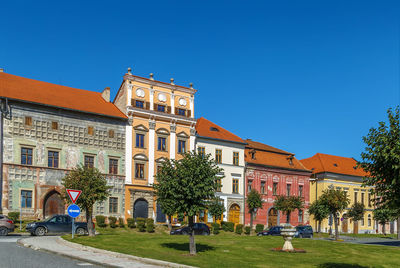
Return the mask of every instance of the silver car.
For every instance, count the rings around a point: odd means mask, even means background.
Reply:
[[[0,216],[0,236],[6,236],[9,232],[13,232],[15,227],[13,221],[6,217],[7,216],[1,215]]]

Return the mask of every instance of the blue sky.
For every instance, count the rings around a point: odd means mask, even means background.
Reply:
[[[132,67],[134,74],[147,77],[153,71],[157,80],[168,81],[173,76],[176,84],[185,85],[192,81],[198,91],[195,101],[195,113],[197,117],[203,116],[243,138],[250,138],[295,153],[299,159],[309,157],[318,152],[358,158],[364,147],[361,137],[368,133],[369,128],[386,119],[386,110],[400,103],[399,66],[400,4],[396,1],[163,1],[4,1],[0,10],[0,66],[8,73],[59,84],[90,90],[100,91],[110,85],[114,96],[128,67]]]

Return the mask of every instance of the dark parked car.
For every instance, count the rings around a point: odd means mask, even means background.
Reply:
[[[270,228],[271,229],[265,230],[263,231],[258,233],[257,235],[260,236],[264,236],[268,235],[277,236],[281,235],[281,231],[283,227],[284,226],[274,226]]]
[[[210,234],[210,230],[208,226],[206,224],[202,223],[195,223],[194,226],[194,231],[195,235],[208,235]],[[188,235],[189,233],[189,229],[188,225],[177,229],[171,230],[170,234],[173,235]]]
[[[9,232],[13,232],[15,227],[13,221],[6,217],[7,216],[1,215],[0,216],[0,236],[6,236]]]
[[[300,238],[312,238],[313,236],[313,230],[311,226],[310,225],[306,225],[304,226],[297,226],[296,228],[296,232],[295,237]]]
[[[43,221],[30,223],[27,224],[26,229],[32,235],[42,236],[46,234],[52,234],[71,233],[72,229],[72,218],[67,215],[56,215],[50,218]],[[84,235],[87,231],[87,223],[83,222],[75,222],[75,233],[79,235]]]

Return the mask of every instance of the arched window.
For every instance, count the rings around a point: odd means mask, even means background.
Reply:
[[[370,227],[372,223],[371,216],[371,214],[368,214],[368,227]]]

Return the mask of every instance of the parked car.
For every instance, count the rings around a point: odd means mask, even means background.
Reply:
[[[296,229],[295,237],[300,238],[313,238],[313,230],[311,226],[309,225],[304,225],[302,226],[297,226]]]
[[[55,215],[43,221],[38,222],[28,223],[25,229],[32,234],[30,235],[42,236],[48,234],[52,234],[71,233],[72,229],[72,218],[67,215]],[[83,235],[87,233],[87,223],[83,222],[74,222],[75,229],[75,233],[79,235]]]
[[[270,228],[270,229],[262,231],[262,232],[257,233],[257,236],[266,236],[268,235],[277,236],[281,235],[281,231],[283,227],[284,226],[274,226]]]
[[[7,217],[3,215],[0,215],[0,236],[4,236],[8,235],[9,232],[13,232],[15,227],[13,221],[11,220]]]
[[[206,224],[202,223],[195,223],[194,226],[194,231],[195,235],[208,235],[210,234],[210,230],[208,226]],[[185,226],[180,228],[171,230],[170,234],[173,235],[188,235],[189,233],[189,226]]]

